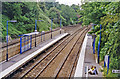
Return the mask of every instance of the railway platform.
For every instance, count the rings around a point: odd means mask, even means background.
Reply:
[[[100,65],[96,63],[96,59],[94,53],[93,55],[92,42],[93,41],[92,36],[91,36],[87,34],[86,35],[81,49],[80,54],[78,61],[78,62],[75,73],[74,77],[76,78],[77,77],[83,78],[84,77],[88,78],[89,76],[90,78],[97,77],[103,77],[102,74],[103,73],[99,71],[101,67]],[[98,75],[91,75],[87,73],[86,72],[88,67],[91,68],[91,66],[96,66],[98,73]]]
[[[41,43],[36,47],[32,48],[32,49],[27,51],[22,54],[19,54],[15,56],[8,60],[8,62],[6,62],[0,63],[1,72],[0,73],[0,79],[8,75],[12,72],[16,70],[23,65],[25,65],[23,64],[29,61],[29,60],[33,58],[39,54],[43,51],[51,46],[61,39],[68,35],[68,33],[63,33],[59,35],[52,38],[53,39],[46,40],[46,41]]]

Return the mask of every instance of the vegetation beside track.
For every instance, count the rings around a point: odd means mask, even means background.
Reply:
[[[92,28],[91,34],[94,33],[97,35],[95,45],[97,51],[98,45],[98,43],[100,35],[100,24],[102,25],[101,34],[102,32],[101,36],[102,34],[100,49],[100,60],[103,61],[105,55],[109,55],[110,57],[110,69],[108,75],[106,73],[106,68],[104,68],[104,75],[108,77],[116,77],[120,76],[120,74],[113,74],[112,71],[113,69],[120,70],[120,2],[90,2],[86,3],[81,6],[83,8],[79,11],[78,11],[82,17],[81,16],[80,21],[84,22],[81,24],[84,25],[89,25],[90,23],[99,24],[94,26],[94,29]]]
[[[5,41],[6,32],[6,28],[7,20],[17,20],[17,23],[11,23],[9,22],[8,27],[9,34],[8,32],[8,34],[13,38],[17,38],[18,36],[18,35],[27,33],[34,32],[35,24],[35,20],[44,20],[40,22],[37,22],[37,31],[41,32],[42,30],[46,31],[50,30],[51,24],[51,19],[53,19],[53,29],[60,26],[60,19],[62,19],[62,26],[72,25],[77,23],[78,16],[77,18],[76,14],[78,13],[75,11],[79,9],[79,6],[75,5],[70,6],[62,4],[57,3],[59,2],[52,3],[54,2],[37,2],[39,3],[35,2],[3,2],[2,5],[2,24],[0,24],[0,28],[1,26],[3,29],[1,35],[0,33],[0,38],[1,36],[3,40],[1,41]]]

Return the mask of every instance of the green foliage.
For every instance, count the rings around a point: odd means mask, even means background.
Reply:
[[[110,56],[110,71],[108,75],[105,76],[110,77],[112,75],[116,77],[118,76],[111,73],[112,68],[113,69],[118,69],[119,71],[120,67],[120,52],[119,54],[120,48],[119,50],[120,46],[120,5],[119,7],[120,2],[93,2],[91,3],[86,3],[82,5],[82,9],[79,13],[83,16],[79,19],[84,23],[81,24],[86,25],[87,25],[91,23],[97,24],[99,25],[96,25],[94,29],[92,29],[91,33],[95,33],[97,35],[95,45],[96,45],[96,49],[98,48],[98,44],[100,31],[100,27],[99,23],[100,24],[102,25],[101,34],[102,32],[101,36],[102,34],[100,49],[100,59],[103,60],[104,60],[104,57],[106,54]],[[104,71],[105,73],[107,72],[105,71]]]
[[[93,2],[91,3],[86,3],[82,5],[82,11],[80,11],[80,15],[82,15],[82,18],[81,16],[80,21],[84,22],[83,23],[83,25],[89,25],[91,23],[99,24],[100,22],[100,17],[104,16],[105,15],[104,11],[105,9],[101,7],[104,7],[107,3]]]
[[[108,75],[107,73],[107,67],[105,67],[104,70],[104,76],[106,76],[106,79],[109,79],[111,77],[115,79],[120,79],[118,78],[120,74],[112,73],[112,71],[110,69]]]
[[[98,44],[100,36],[101,35],[97,35],[95,43],[96,50],[98,50]]]
[[[34,32],[35,26],[35,20],[44,20],[41,22],[37,21],[37,30],[40,32],[44,30],[44,31],[48,31],[51,26],[51,19],[53,19],[53,29],[56,29],[54,28],[61,26],[59,25],[60,23],[60,17],[62,20],[62,24],[63,26],[71,24],[75,24],[77,22],[75,22],[77,18],[76,16],[76,12],[75,10],[77,10],[76,5],[72,6],[72,7],[57,3],[56,1],[56,3],[48,2],[38,2],[40,3],[34,2],[3,2],[2,7],[2,24],[5,26],[2,26],[3,30],[2,37],[3,41],[5,40],[6,32],[6,22],[10,20],[17,20],[17,23],[10,23],[9,21],[8,26],[8,34],[13,38],[19,37],[18,36],[18,35],[27,33]],[[73,6],[75,9],[74,11]]]
[[[77,20],[77,18],[75,10],[73,8],[66,5],[64,5],[60,7],[62,8],[59,10],[61,10],[60,14],[67,20],[63,20],[63,25],[75,24],[73,22]]]

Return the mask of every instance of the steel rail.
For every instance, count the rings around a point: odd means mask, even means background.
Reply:
[[[78,32],[79,30],[83,30],[81,29],[78,30],[67,38],[64,40],[53,49],[46,55],[39,61],[33,66],[23,75],[22,75],[20,79],[21,79],[33,69],[34,69],[35,65],[36,66],[42,61],[49,55],[59,46],[65,41],[66,41],[66,39],[67,39],[71,36]]]
[[[57,56],[65,47],[66,45],[67,47],[67,45],[78,33],[65,45],[59,52],[58,52],[56,56],[55,55],[53,59],[52,57],[52,60],[48,63],[46,67],[43,67],[45,68],[41,70],[35,78],[35,79],[39,77],[39,76],[47,67]],[[75,44],[74,44],[70,51],[71,52],[74,47]]]

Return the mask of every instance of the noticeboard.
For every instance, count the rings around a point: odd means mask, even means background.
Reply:
[[[104,61],[106,66],[108,65],[108,59],[109,55],[105,55]]]
[[[104,62],[104,67],[107,66],[107,73],[108,75],[109,65],[109,55],[105,55]]]

